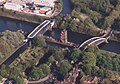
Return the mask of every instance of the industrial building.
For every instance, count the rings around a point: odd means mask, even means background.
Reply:
[[[23,7],[21,5],[12,3],[6,2],[4,6],[6,9],[17,11],[23,10]]]
[[[5,2],[5,0],[0,0],[0,6],[4,4]]]
[[[54,7],[55,3],[53,3],[57,0],[6,0],[8,1],[4,4],[4,8],[15,11],[18,11],[30,14],[33,14],[42,16],[46,16],[50,17],[50,14],[51,16],[54,10]],[[0,0],[1,2],[5,0]]]
[[[34,2],[33,0],[34,4],[43,6],[52,7],[56,4],[54,2],[57,0],[34,0]]]

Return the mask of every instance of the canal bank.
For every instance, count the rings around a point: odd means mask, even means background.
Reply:
[[[37,23],[41,22],[46,18],[44,18],[40,16],[29,14],[24,13],[10,10],[8,10],[4,8],[0,8],[0,16],[1,16],[5,17],[19,20],[33,23]]]
[[[28,23],[30,22],[24,22],[19,20],[18,22],[18,20],[2,17],[0,17],[0,25],[1,23],[0,28],[0,32],[2,32],[6,30],[15,31],[22,29],[24,31],[28,33],[29,33],[39,24]],[[68,31],[68,41],[72,42],[76,44],[80,44],[79,45],[85,41],[86,40],[92,37],[94,36],[92,36],[80,33],[72,32],[73,31]],[[101,49],[116,53],[120,53],[120,43],[115,41],[110,41],[110,43],[106,44],[105,43],[101,46],[100,47]],[[60,40],[60,33],[61,29],[53,29],[52,34],[51,31],[46,32],[46,34],[44,35],[50,36],[58,40]],[[60,46],[62,45],[57,45],[52,43],[48,43],[49,46],[49,44],[56,47],[62,47]],[[63,13],[66,15],[68,12],[68,11]],[[69,1],[70,0],[68,0],[68,2],[66,1],[67,4]],[[66,46],[61,46],[64,47],[65,48]],[[69,12],[71,12],[70,9]],[[64,10],[66,10],[65,8]],[[18,55],[17,56],[18,58]]]
[[[16,31],[21,29],[22,30],[28,33],[29,33],[39,24],[33,24],[26,22],[19,21],[17,20],[13,20],[12,18],[12,20],[8,18],[2,17],[0,17],[0,25],[1,23],[0,28],[0,32],[4,32],[5,30]],[[73,32],[69,30],[68,33],[68,41],[72,42],[76,44],[80,44],[86,40],[92,37],[94,36],[92,36],[80,33]],[[120,44],[119,42],[110,40],[110,42],[108,41],[109,43],[108,44],[104,43],[104,45],[101,45],[100,49],[101,47],[101,49],[116,53],[120,53]],[[61,29],[53,29],[53,31],[47,31],[45,34],[45,35],[50,36],[58,40],[60,40],[60,35]],[[60,45],[59,46],[60,48]]]

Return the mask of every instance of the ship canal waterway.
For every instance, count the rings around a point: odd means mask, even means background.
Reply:
[[[14,31],[20,30],[20,29],[24,31],[25,32],[29,33],[39,24],[35,24],[27,22],[16,20],[4,17],[0,17],[0,32],[3,32],[7,30]],[[68,41],[78,44],[80,44],[86,40],[92,37],[93,36],[83,34],[70,31],[68,31]],[[109,41],[109,43],[105,44],[107,43],[104,43],[101,45],[100,46],[101,49],[112,52],[120,54],[120,42],[113,41]],[[62,14],[65,15],[70,13],[72,9],[70,0],[63,0],[63,9]],[[14,53],[12,57],[11,55],[11,59],[10,57],[9,60],[4,63],[7,64],[8,64],[8,65],[12,63],[12,61],[9,61],[13,59],[13,57],[16,58],[23,52],[24,52],[24,50],[28,48],[24,47],[22,48],[21,48],[16,52],[18,53]],[[54,29],[53,32],[55,33],[51,34],[50,31],[47,31],[45,34],[49,36],[53,36],[52,37],[59,40],[60,36],[60,31],[62,30],[58,29]],[[53,44],[47,43],[50,45],[57,47],[66,47],[64,46]]]
[[[4,32],[5,30],[16,31],[21,29],[26,32],[29,33],[39,24],[36,24],[25,22],[12,19],[3,17],[0,17],[0,32]],[[69,31],[68,32],[68,41],[76,43],[76,44],[80,44],[86,40],[92,37],[92,36],[87,35],[73,32]],[[116,53],[120,53],[120,43],[115,41],[109,41],[109,43],[108,44],[104,43],[104,44],[100,46],[101,49]],[[46,31],[46,35],[52,36],[53,38],[58,39],[59,39],[60,31],[59,29],[54,29],[53,32],[54,30],[54,34],[50,35],[49,30],[47,33]],[[61,46],[59,45],[58,45],[59,47]]]

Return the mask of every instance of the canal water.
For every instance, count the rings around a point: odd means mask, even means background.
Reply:
[[[71,0],[62,0],[63,2],[63,9],[62,14],[63,16],[67,14],[70,14],[72,10],[72,5]]]
[[[8,18],[2,17],[0,17],[0,32],[4,32],[5,30],[16,31],[21,29],[26,32],[29,33],[39,24],[35,24],[27,22],[16,20]],[[77,44],[80,44],[86,40],[92,37],[92,36],[87,35],[73,32],[69,31],[68,32],[68,41],[73,42]],[[119,53],[120,55],[120,43],[115,41],[109,41],[109,43],[107,44],[104,43],[102,46],[100,46],[101,49],[112,52],[117,53]],[[70,1],[71,0],[63,0],[63,9],[62,14],[64,15],[69,14],[72,10],[72,6],[70,5],[72,5]],[[60,30],[58,29],[54,29],[52,33],[49,31],[48,30],[45,34],[49,36],[51,36],[58,40],[59,40],[60,36]],[[18,52],[12,55],[16,55],[19,56],[23,51],[24,53],[25,47],[23,50],[21,47],[19,51],[18,49]],[[56,45],[51,43],[51,45],[49,42],[49,46],[50,45],[57,47],[64,47],[66,46]],[[6,60],[5,64],[9,64],[13,62],[12,61],[8,61],[8,63]],[[13,59],[13,56],[12,57]]]
[[[20,29],[21,29],[26,32],[29,33],[39,24],[35,24],[21,21],[7,18],[3,17],[0,17],[0,32],[4,32],[5,30],[16,31]],[[87,35],[73,32],[69,31],[68,32],[68,41],[73,42],[77,44],[80,44],[86,40],[92,37],[92,36]],[[112,52],[116,53],[120,53],[120,43],[115,41],[109,41],[109,43],[108,44],[104,43],[104,45],[100,46],[101,49]],[[59,40],[60,36],[60,31],[61,30],[57,29],[52,30],[54,31],[54,33],[50,33],[50,31],[49,31],[45,34],[48,35],[50,36],[50,35],[56,39]],[[59,47],[61,46],[59,45],[58,45]],[[53,45],[52,43],[51,45]]]
[[[37,25],[37,24],[30,23],[22,21],[17,20],[4,17],[0,17],[0,32],[4,32],[5,30],[16,31],[21,29],[26,32],[30,33]]]

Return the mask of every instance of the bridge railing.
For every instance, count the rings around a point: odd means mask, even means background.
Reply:
[[[84,46],[84,49],[86,49],[90,46],[94,44],[97,45],[101,44],[102,43],[107,41],[107,39],[105,38],[100,38],[96,40],[95,40],[88,44],[89,45]]]
[[[51,23],[49,22],[47,23],[42,27],[32,36],[30,37],[33,38],[44,28],[47,28],[45,27]]]
[[[30,38],[38,31],[39,31],[41,27],[42,27],[49,22],[51,21],[48,20],[46,20],[43,22],[32,31],[27,37]]]
[[[93,41],[93,40],[101,38],[102,37],[95,37],[91,38],[82,43],[79,47],[80,48],[89,43],[91,42],[89,41]]]
[[[88,44],[88,46],[89,46],[97,42],[104,41],[106,41],[106,38],[101,38],[96,40],[95,40]]]
[[[103,39],[103,38],[107,40],[108,39],[111,37],[113,31],[111,30],[110,30],[103,35],[99,37],[94,37],[87,40],[80,45],[79,48],[86,47],[87,44],[89,47],[89,43],[91,45],[93,43],[95,43],[93,42],[98,40],[96,39],[100,40],[98,39]]]

